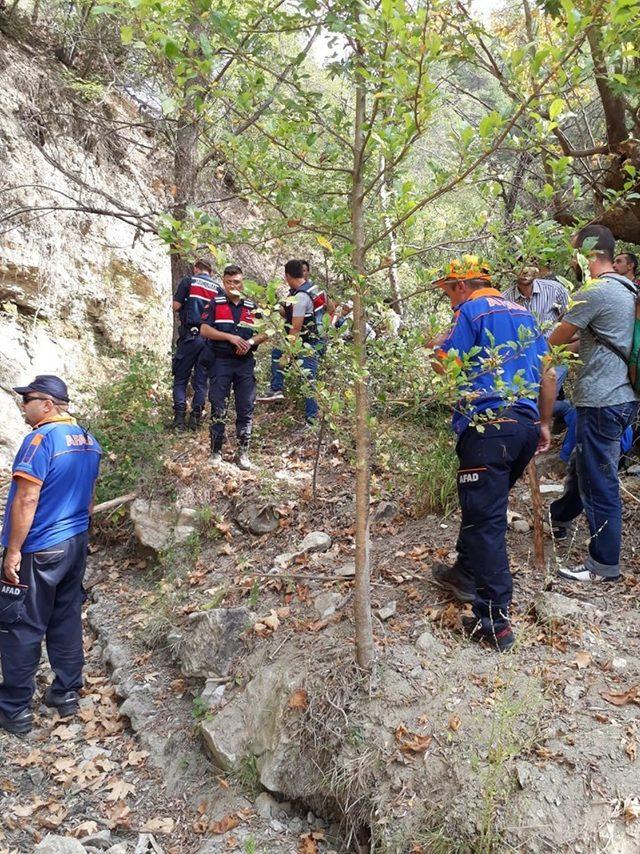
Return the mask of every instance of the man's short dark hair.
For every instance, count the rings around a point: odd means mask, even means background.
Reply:
[[[576,235],[573,242],[576,248],[581,248],[588,239],[590,242],[589,251],[595,251],[604,259],[613,262],[615,251],[615,239],[610,229],[604,226],[594,224],[582,228]]]
[[[304,278],[304,273],[303,271],[302,260],[293,259],[286,262],[284,269],[286,275],[290,276],[292,278]]]
[[[623,252],[618,254],[626,256],[628,260],[631,264],[633,268],[634,275],[636,275],[638,271],[639,260],[637,255],[631,252]]]
[[[223,276],[227,276],[242,275],[243,271],[238,265],[229,265],[224,268]]]
[[[210,275],[212,271],[212,265],[207,261],[203,259],[198,259],[193,263],[194,270],[199,269],[204,271]]]

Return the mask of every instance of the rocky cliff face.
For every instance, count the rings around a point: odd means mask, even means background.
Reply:
[[[137,130],[128,131],[129,143],[101,138],[97,132],[92,135],[80,121],[82,104],[64,76],[62,67],[0,36],[0,196],[0,463],[0,467],[9,463],[25,427],[11,387],[39,373],[57,373],[67,380],[75,401],[104,381],[130,353],[145,348],[160,354],[168,353],[171,338],[170,273],[166,250],[155,236],[141,233],[122,219],[77,210],[84,204],[96,208],[98,195],[83,188],[82,182],[142,210],[162,208],[165,192],[161,179],[162,157],[147,157],[152,140]],[[104,96],[101,108],[114,115],[128,106],[113,96]],[[55,162],[63,164],[67,175],[55,167]],[[111,208],[103,198],[101,208]]]
[[[56,373],[65,378],[76,402],[122,370],[131,354],[147,350],[169,359],[172,327],[170,266],[166,247],[152,232],[159,213],[171,207],[170,159],[153,117],[141,112],[131,100],[94,81],[81,80],[54,58],[52,50],[11,39],[0,33],[0,307],[0,469],[9,464],[25,427],[11,387],[39,373]],[[231,231],[260,219],[260,213],[211,175],[205,182],[207,210]],[[239,262],[248,277],[263,283],[277,275],[285,259],[283,247],[257,249],[246,244],[229,247],[219,255],[220,265]],[[309,255],[308,251],[289,246],[288,252]]]

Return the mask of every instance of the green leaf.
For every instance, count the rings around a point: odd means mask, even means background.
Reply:
[[[549,107],[549,116],[552,122],[561,114],[564,108],[564,101],[559,98],[555,98],[551,103]]]
[[[123,45],[129,45],[132,43],[134,34],[133,28],[130,26],[122,26],[120,31],[121,41]]]
[[[167,39],[164,46],[164,50],[165,56],[169,59],[177,59],[181,57],[181,52],[179,46],[172,39]]]

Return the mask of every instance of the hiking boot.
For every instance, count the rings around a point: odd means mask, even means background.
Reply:
[[[223,464],[223,457],[221,451],[212,451],[212,466],[217,467]]]
[[[567,539],[568,533],[567,527],[556,523],[552,523],[551,530],[551,535],[554,542],[562,541]]]
[[[452,567],[440,562],[436,562],[431,567],[433,579],[436,583],[443,587],[452,593],[457,600],[463,603],[472,603],[475,599],[475,586],[473,582],[463,576]]]
[[[189,416],[188,423],[188,429],[195,431],[199,429],[203,421],[203,413],[200,411],[194,411],[192,410]]]
[[[275,391],[271,390],[265,394],[256,398],[257,402],[271,402],[285,399],[284,398],[284,393],[280,390]]]
[[[75,691],[70,691],[62,693],[57,693],[53,692],[51,687],[48,687],[44,695],[43,700],[44,704],[49,707],[57,710],[61,717],[66,717],[75,714],[79,708],[79,694]]]
[[[185,411],[179,410],[174,411],[174,419],[172,424],[172,428],[178,432],[183,432],[186,430],[185,415],[186,415]]]
[[[621,574],[612,577],[601,575],[589,570],[583,565],[577,565],[574,569],[560,568],[557,571],[557,575],[562,578],[567,580],[583,582],[606,583],[614,583],[621,580]]]
[[[244,447],[240,447],[237,451],[235,458],[236,465],[242,470],[247,471],[251,470],[253,466],[249,458],[248,452],[248,448]]]
[[[497,631],[488,631],[483,628],[482,621],[478,618],[474,616],[462,616],[463,633],[471,640],[479,643],[482,642],[488,644],[498,651],[503,652],[509,651],[515,645],[515,637],[510,625],[508,625]]]
[[[0,728],[12,734],[24,734],[28,732],[32,729],[34,716],[32,710],[28,708],[18,713],[17,715],[10,717],[0,710]]]

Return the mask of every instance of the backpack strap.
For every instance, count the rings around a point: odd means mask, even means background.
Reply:
[[[594,329],[590,323],[586,328],[597,342],[614,353],[628,365],[629,361],[629,357],[624,354],[620,349],[600,336]],[[624,277],[620,277],[604,274],[600,279],[608,279],[623,285],[634,297],[637,300],[639,296],[639,291],[632,283],[625,280],[623,281]],[[632,336],[631,349],[633,349],[633,338]]]

